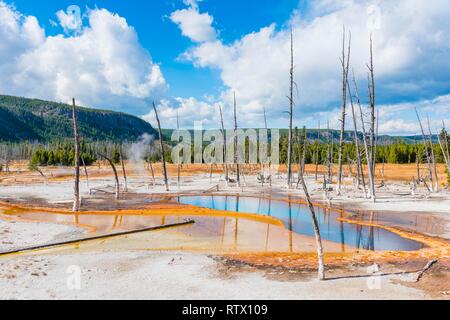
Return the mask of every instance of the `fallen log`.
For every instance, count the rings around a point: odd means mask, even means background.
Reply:
[[[210,193],[214,191],[218,192],[219,190],[219,185],[216,185],[208,189],[203,192],[204,194],[206,193]]]
[[[432,266],[438,262],[439,261],[435,259],[428,262],[426,266],[421,270],[418,272],[417,273],[415,278],[415,282],[419,282],[420,280],[423,276],[425,272],[429,270]]]
[[[182,223],[171,224],[152,227],[121,232],[110,234],[91,237],[72,240],[56,243],[47,244],[35,246],[26,247],[12,250],[4,252],[0,252],[0,256],[12,254],[21,253],[38,250],[47,249],[64,245],[75,244],[90,241],[108,238],[121,236],[159,230],[188,225],[196,223],[194,220],[190,220]]]

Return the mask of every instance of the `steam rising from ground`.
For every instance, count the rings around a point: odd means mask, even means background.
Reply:
[[[140,137],[138,141],[131,144],[126,148],[127,158],[128,156],[129,161],[135,164],[140,173],[144,173],[144,167],[145,161],[149,156],[153,156],[156,151],[154,147],[155,137],[145,133]]]

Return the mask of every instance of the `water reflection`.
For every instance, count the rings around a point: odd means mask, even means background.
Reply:
[[[51,222],[74,225],[85,228],[97,234],[104,234],[162,225],[178,223],[185,219],[192,219],[197,222],[193,225],[157,232],[141,234],[130,237],[99,242],[102,248],[133,250],[141,249],[148,250],[199,250],[210,252],[315,252],[314,234],[309,214],[306,207],[299,204],[268,199],[228,196],[180,197],[179,202],[214,209],[250,213],[276,217],[284,223],[284,227],[246,218],[222,217],[211,215],[204,216],[174,215],[123,215],[55,214],[44,212],[28,212],[0,209],[0,215],[27,220]],[[318,220],[326,252],[349,252],[361,249],[372,250],[418,250],[423,246],[382,229],[349,224],[336,220],[345,213],[332,211],[326,208],[317,208]],[[359,216],[359,219],[369,222],[380,223],[380,217],[374,212]],[[422,226],[427,224],[423,222],[414,218],[412,222]]]
[[[306,206],[289,202],[271,200],[256,198],[233,196],[190,196],[178,198],[180,203],[188,204],[212,209],[223,210],[229,210],[229,208],[234,208],[230,211],[274,216],[282,221],[289,232],[288,237],[288,244],[289,252],[292,252],[294,246],[292,236],[293,233],[314,237],[314,232]],[[423,245],[414,241],[402,238],[399,236],[383,229],[350,224],[338,220],[339,217],[343,217],[343,212],[336,212],[322,208],[317,208],[319,225],[323,239],[340,244],[341,251],[345,251],[347,246],[370,250],[394,250],[411,251],[421,249]],[[371,212],[366,220],[370,222],[375,222],[375,214]],[[268,225],[266,233],[267,240],[270,229]],[[236,218],[236,239],[237,237],[237,225],[238,220]]]

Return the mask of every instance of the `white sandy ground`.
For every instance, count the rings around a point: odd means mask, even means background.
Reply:
[[[261,271],[239,272],[225,277],[219,270],[224,267],[218,262],[204,254],[163,252],[71,252],[62,254],[44,253],[0,257],[0,299],[211,299],[425,299],[429,298],[424,292],[394,283],[396,279],[406,280],[399,276],[382,277],[378,286],[377,278],[354,278],[322,282],[312,279],[281,281],[271,280]],[[348,208],[357,207],[373,210],[391,210],[403,213],[418,212],[425,215],[434,215],[447,221],[444,232],[438,236],[450,238],[450,194],[429,195],[422,189],[415,197],[406,195],[410,186],[397,183],[379,190],[380,200],[376,205],[362,198],[361,192],[349,186],[342,197],[333,196],[332,204],[344,205]],[[49,242],[56,239],[66,239],[78,235],[81,231],[72,227],[47,223],[31,223],[2,221],[0,216],[0,248],[5,249]],[[0,198],[22,198],[33,197],[55,202],[70,202],[72,195],[72,182],[65,181],[22,185],[0,185]],[[182,190],[186,192],[203,191],[219,183],[219,176],[214,176],[211,184],[208,175],[183,178]],[[155,188],[148,188],[149,180],[130,176],[130,190],[145,193],[165,191],[161,184]],[[81,290],[69,290],[67,283],[70,276],[67,272],[70,266],[81,267]],[[244,189],[244,194],[269,195],[269,190],[262,191],[255,178],[247,178],[247,185]],[[307,182],[314,199],[318,201],[322,200],[321,186],[309,178]],[[286,196],[287,191],[280,177],[274,183],[272,195]],[[114,184],[111,178],[91,179],[91,188]],[[220,192],[241,192],[237,187],[224,190],[224,183],[220,182]],[[288,191],[292,196],[303,196],[303,191]],[[82,194],[87,195],[87,187],[82,182]],[[172,191],[177,192],[176,184],[172,183]],[[392,191],[403,195],[392,195]],[[360,274],[365,270],[356,270]],[[371,290],[374,285],[377,289]]]
[[[213,299],[225,300],[234,299],[271,299],[290,300],[323,299],[428,299],[427,295],[420,291],[392,283],[393,276],[389,277],[335,280],[323,282],[316,280],[296,280],[284,281],[270,280],[261,271],[241,272],[226,276],[222,275],[215,260],[203,254],[154,252],[138,252],[116,253],[101,252],[94,254],[44,255],[20,256],[0,259],[0,299],[176,299],[192,299],[196,300]]]
[[[86,231],[70,226],[50,223],[32,222],[28,223],[12,221],[2,221],[0,215],[0,252],[31,246],[38,244],[43,244],[58,241],[64,241],[70,238],[78,238]]]

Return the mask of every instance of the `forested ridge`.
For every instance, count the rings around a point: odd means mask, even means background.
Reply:
[[[73,133],[70,105],[36,99],[32,99],[10,96],[0,95],[0,142],[22,142],[27,141],[44,143],[72,137]],[[78,107],[78,118],[80,135],[87,141],[113,141],[136,140],[145,133],[156,136],[156,132],[150,124],[139,118],[128,114],[104,110],[93,109]]]

